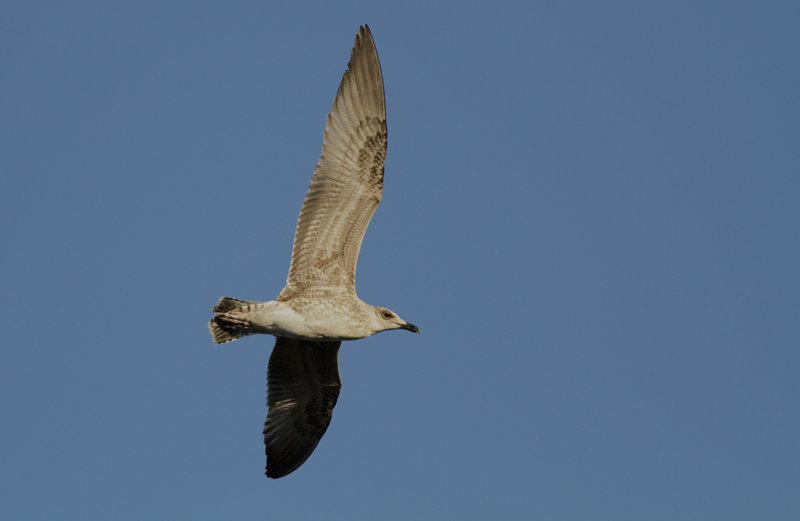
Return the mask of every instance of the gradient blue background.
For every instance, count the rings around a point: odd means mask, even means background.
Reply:
[[[578,520],[800,520],[800,275],[800,5],[795,1],[633,2],[185,2],[5,2],[0,10],[0,205],[1,228],[0,513],[7,520],[504,519]],[[265,371],[273,340],[263,336],[215,347],[206,328],[211,308],[221,295],[264,300],[276,297],[285,280],[297,214],[320,150],[324,121],[360,23],[370,23],[383,64],[390,134],[384,198],[364,241],[358,278],[359,294],[370,303],[388,306],[423,329],[421,336],[395,331],[345,345],[339,358],[344,386],[329,430],[308,462],[285,480],[266,480],[261,432],[265,411]]]

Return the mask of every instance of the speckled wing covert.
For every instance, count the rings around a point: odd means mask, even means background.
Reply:
[[[316,167],[298,219],[287,283],[278,300],[286,300],[310,291],[316,294],[350,292],[355,293],[355,275],[360,246],[369,223],[382,197],[384,163],[387,147],[387,134],[383,80],[377,53],[369,26],[362,26],[356,36],[348,68],[344,74],[326,122],[321,156]]]
[[[313,452],[331,421],[333,409],[337,401],[341,385],[338,368],[338,352],[341,341],[317,342],[277,337],[268,368],[268,414],[263,431],[267,458],[266,473],[268,477],[277,478],[287,475],[299,467]]]

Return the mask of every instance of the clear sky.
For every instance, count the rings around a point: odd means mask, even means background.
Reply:
[[[225,520],[296,519],[357,520],[800,520],[800,67],[800,4],[795,1],[459,2],[4,2],[0,10],[0,274],[2,345],[0,376],[0,518],[12,520]],[[344,344],[340,358],[343,387],[330,428],[312,457],[296,473],[277,481],[265,479],[261,429],[265,417],[266,365],[274,339],[262,335],[215,347],[206,328],[211,308],[222,295],[257,300],[274,299],[285,282],[296,218],[321,147],[323,125],[360,23],[370,23],[381,58],[386,88],[389,135],[384,197],[363,244],[358,276],[359,295],[421,326],[421,336],[395,331]]]

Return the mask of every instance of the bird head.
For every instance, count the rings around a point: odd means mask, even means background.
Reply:
[[[395,313],[387,308],[376,306],[372,306],[373,312],[373,321],[377,328],[376,332],[397,329],[404,329],[416,333],[420,332],[418,327],[402,319]]]

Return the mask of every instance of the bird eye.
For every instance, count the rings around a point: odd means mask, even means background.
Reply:
[[[382,314],[383,318],[387,319],[391,319],[393,316],[393,314],[391,312],[387,311],[383,311]]]

